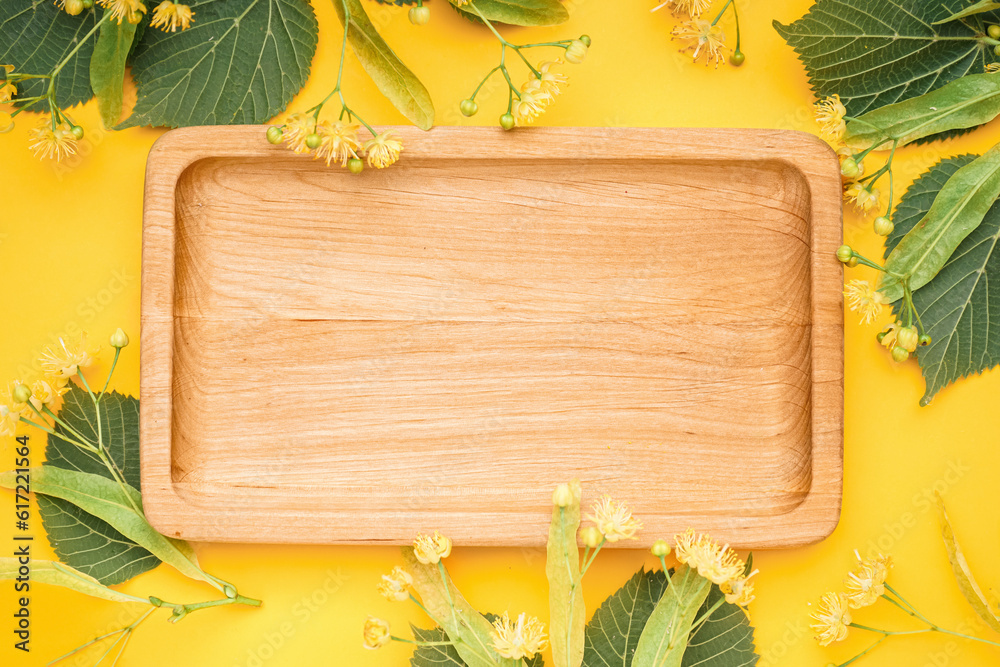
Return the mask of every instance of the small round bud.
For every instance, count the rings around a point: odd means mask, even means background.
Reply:
[[[860,166],[852,156],[844,159],[841,165],[841,172],[844,177],[851,178],[856,178],[861,172]]]
[[[745,61],[745,54],[741,51],[735,51],[730,57],[730,63],[735,66],[740,67]]]
[[[500,126],[505,130],[510,130],[514,128],[515,124],[515,119],[511,113],[505,113],[500,117],[499,122]]]
[[[933,339],[927,334],[923,334],[919,336],[918,343],[919,346],[924,347],[929,346]]]
[[[668,543],[664,539],[659,539],[652,544],[651,553],[657,557],[667,557],[670,553],[671,549]]]
[[[408,18],[413,25],[425,25],[429,22],[430,16],[430,9],[426,6],[413,6],[408,13]]]
[[[901,347],[908,352],[912,352],[916,349],[919,339],[919,335],[916,327],[914,325],[909,327],[901,327],[897,332],[896,343],[897,347]]]
[[[25,403],[32,397],[32,391],[28,385],[18,383],[14,388],[11,395],[14,401],[18,403]]]
[[[988,35],[993,39],[1000,39],[1000,25],[990,25],[988,28]]]
[[[156,607],[161,607],[163,604],[163,600],[155,596],[149,596],[149,600],[150,604]]]
[[[237,591],[231,584],[227,584],[223,586],[223,591],[227,598],[231,599],[235,599],[237,596]]]
[[[846,266],[852,268],[856,267],[859,263],[859,260],[857,256],[853,256],[847,263],[846,261]]]
[[[120,349],[128,345],[129,343],[129,339],[126,333],[119,327],[110,337],[109,342],[112,347]]]
[[[993,48],[995,49],[993,51],[995,55],[1000,56],[1000,45],[997,46]]]
[[[85,8],[82,0],[66,0],[63,7],[64,11],[71,16],[79,15]]]
[[[71,133],[75,139],[79,140],[83,139],[85,133],[83,128],[78,125],[73,125],[70,130]]]
[[[897,362],[901,362],[906,361],[909,357],[909,351],[902,347],[897,345],[893,347],[891,354],[893,360]]]
[[[363,172],[364,166],[364,162],[359,158],[353,158],[348,161],[347,167],[350,173],[357,175]]]
[[[93,8],[94,4],[94,0],[82,0],[84,8],[89,9]]]
[[[562,483],[557,486],[553,493],[552,500],[554,505],[561,508],[567,507],[573,503],[574,497],[571,489],[568,484]]]
[[[880,236],[888,236],[894,229],[894,224],[890,219],[884,216],[879,216],[874,221],[873,226],[875,233]]]
[[[578,64],[582,63],[586,56],[589,47],[586,43],[579,39],[572,41],[566,49],[565,54],[566,61],[573,64]]]
[[[843,245],[838,248],[836,253],[837,259],[841,262],[846,264],[854,257],[854,253],[852,248],[847,245]]]
[[[476,114],[478,110],[478,104],[474,100],[470,99],[464,99],[460,104],[460,109],[462,114],[467,117],[470,117]]]
[[[592,43],[591,37],[588,35],[584,34],[579,37],[579,41],[586,45],[589,49]]]
[[[595,548],[602,542],[603,537],[598,529],[593,526],[589,526],[582,529],[580,533],[580,537],[585,546],[591,548]]]
[[[310,133],[306,138],[306,144],[309,149],[314,149],[318,148],[321,144],[322,140],[320,136],[315,133]]]
[[[880,331],[876,336],[877,342],[882,343],[884,339],[888,334],[890,332],[886,331]]]
[[[280,144],[283,139],[283,132],[281,128],[276,126],[272,126],[267,129],[266,134],[267,139],[269,143],[274,144]]]

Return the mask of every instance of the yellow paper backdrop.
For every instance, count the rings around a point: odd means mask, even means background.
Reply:
[[[916,364],[893,365],[873,339],[878,327],[862,327],[849,315],[846,333],[846,460],[843,519],[833,537],[813,547],[757,554],[759,597],[752,607],[762,665],[822,665],[843,660],[874,638],[856,630],[846,644],[822,650],[807,629],[808,603],[840,582],[858,549],[891,551],[897,562],[891,581],[936,622],[1000,640],[979,624],[952,580],[929,495],[935,488],[944,494],[971,564],[986,588],[1000,584],[1000,485],[996,481],[1000,457],[1000,374],[992,372],[945,389],[928,409],[917,407],[923,386]],[[0,350],[0,378],[28,377],[40,348],[58,334],[84,328],[103,341],[119,325],[138,339],[142,187],[145,156],[161,130],[102,132],[94,103],[75,114],[88,131],[81,157],[60,165],[36,161],[26,150],[28,118],[0,140],[3,208],[0,220]],[[665,11],[650,15],[646,0],[570,0],[571,22],[556,29],[506,30],[514,40],[536,41],[590,34],[594,44],[584,66],[566,67],[572,83],[538,124],[604,126],[730,126],[814,130],[806,75],[793,53],[771,28],[771,20],[792,21],[806,12],[811,0],[740,0],[747,60],[743,68],[706,68],[680,56],[668,33],[676,21]],[[385,617],[405,636],[407,621],[426,622],[411,605],[386,603],[374,590],[380,575],[399,561],[395,548],[292,547],[196,544],[203,566],[266,602],[262,609],[224,608],[199,612],[175,626],[156,616],[139,629],[121,666],[191,665],[221,667],[408,664],[408,650],[398,643],[375,653],[361,648],[360,630],[367,613]],[[489,36],[434,0],[430,26],[411,27],[404,11],[367,4],[384,35],[428,86],[438,106],[439,124],[494,124],[506,100],[498,87],[480,99],[480,115],[465,120],[456,109],[499,54]],[[98,634],[115,629],[137,615],[136,610],[38,585],[32,590],[32,650],[29,656],[13,650],[13,586],[0,585],[0,665],[40,665]],[[547,615],[543,555],[539,551],[456,548],[448,564],[469,599],[482,609]],[[970,667],[1000,664],[1000,650],[928,635],[891,641],[861,664]],[[335,81],[340,29],[329,2],[315,1],[322,36],[310,82],[291,107],[303,110],[323,97]],[[994,123],[972,135],[932,146],[904,148],[898,157],[897,183],[904,185],[941,156],[984,150],[1000,139],[1000,125]],[[602,554],[585,584],[589,612],[650,557],[639,551]],[[124,585],[127,592],[179,601],[211,599],[212,593],[163,566]],[[344,87],[356,108],[376,124],[403,123],[349,56]],[[845,219],[845,240],[877,256],[880,245],[866,222],[849,212]],[[919,628],[897,610],[876,608],[858,614],[859,622],[899,629]],[[138,349],[126,348],[114,385],[119,391],[138,392]],[[13,548],[13,495],[0,492],[0,536],[6,556]],[[52,557],[35,514],[35,557]],[[13,468],[13,450],[5,442],[0,468]],[[34,462],[40,464],[44,441],[32,435]],[[97,656],[88,659],[65,663],[90,666]]]

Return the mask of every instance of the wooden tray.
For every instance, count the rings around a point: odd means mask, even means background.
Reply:
[[[572,128],[399,130],[407,149],[396,167],[355,176],[266,143],[261,127],[176,129],[157,141],[149,156],[145,196],[142,285],[141,447],[144,502],[152,524],[169,536],[216,541],[329,543],[406,543],[419,531],[440,529],[461,545],[543,545],[554,484],[579,476],[588,503],[604,492],[628,502],[646,526],[636,547],[692,526],[741,547],[768,548],[812,543],[828,535],[838,522],[842,475],[842,273],[833,253],[841,238],[840,179],[835,154],[811,135],[783,131]]]

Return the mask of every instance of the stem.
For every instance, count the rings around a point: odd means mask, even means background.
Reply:
[[[904,631],[890,631],[866,626],[855,623],[851,623],[850,626],[856,628],[889,636],[898,636],[920,634],[925,634],[934,631],[934,628],[929,628],[920,630]]]
[[[115,355],[104,386],[100,393],[95,400],[99,402],[105,393],[110,382],[111,377],[114,371],[121,352],[121,348],[116,348]]]
[[[450,641],[430,642],[421,642],[398,637],[390,634],[390,640],[411,644],[418,646],[453,646],[456,644]]]
[[[889,637],[883,636],[870,646],[866,649],[852,658],[845,662],[840,664],[838,667],[846,667],[852,663],[858,660],[873,650],[877,647]]]
[[[150,603],[157,607],[163,607],[172,609],[174,617],[171,621],[176,622],[182,619],[188,614],[199,610],[213,607],[239,604],[254,607],[259,607],[262,603],[262,601],[237,594],[235,597],[229,597],[197,603],[186,604],[172,603],[156,598],[150,598]]]
[[[716,25],[730,5],[733,5],[734,0],[728,0],[719,13],[711,23],[712,26]],[[738,51],[738,44],[737,49]]]
[[[52,661],[47,665],[52,665],[76,654],[94,644],[113,635],[123,633],[130,633],[136,628],[151,614],[155,611],[155,607],[148,610],[130,625],[118,630],[104,634],[80,646],[68,653]]]
[[[44,413],[53,419],[53,420],[82,441],[87,441],[87,438],[82,434],[74,429],[62,420],[49,408],[43,405]],[[35,412],[44,417],[36,408]]]
[[[492,77],[493,74],[500,70],[500,64],[498,66],[489,71],[489,72],[478,85],[475,90],[472,94],[469,99],[474,100],[487,80]]]
[[[496,30],[492,24],[473,3],[469,5],[489,29],[493,33],[503,46],[512,48],[523,61],[536,78],[541,79],[541,75],[520,51],[520,47],[509,42]]]
[[[20,420],[51,435],[54,435],[70,443],[80,447],[95,454],[98,454],[98,450],[92,446],[69,438],[64,434],[57,433],[49,427],[38,424],[22,416],[21,415]]]
[[[707,621],[710,616],[725,602],[725,598],[723,597],[716,602],[711,608],[695,620],[692,626],[692,633],[694,633],[703,623]]]
[[[589,568],[596,558],[597,555],[603,546],[607,542],[606,537],[605,536],[595,549],[589,560],[590,561],[586,560],[586,553],[585,556],[585,563],[583,568],[581,572],[581,578],[585,575]]]

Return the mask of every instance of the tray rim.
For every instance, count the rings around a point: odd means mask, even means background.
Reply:
[[[407,144],[403,158],[593,160],[619,154],[622,145],[629,146],[628,160],[736,162],[766,161],[783,163],[801,174],[809,190],[811,337],[811,401],[810,486],[801,502],[786,513],[752,517],[690,516],[700,529],[741,548],[783,548],[813,544],[829,536],[839,523],[843,489],[843,341],[842,270],[831,252],[842,239],[842,199],[838,159],[831,148],[812,134],[789,130],[754,130],[738,128],[658,128],[542,127],[507,134],[498,128],[438,127],[427,133],[409,126],[393,128]],[[263,158],[288,155],[286,149],[263,141],[263,126],[207,126],[175,129],[161,136],[150,150],[146,170],[143,210],[140,353],[140,455],[144,510],[152,526],[167,536],[199,541],[329,544],[402,544],[411,539],[377,537],[368,526],[379,526],[380,518],[400,525],[408,512],[386,508],[364,512],[290,508],[269,526],[239,520],[240,511],[194,504],[180,495],[172,478],[172,408],[176,187],[187,168],[209,158]],[[479,534],[456,538],[456,544],[472,546],[542,546],[545,536],[516,541]],[[519,523],[537,513],[477,512],[482,520]],[[322,515],[326,531],[316,540],[316,515]],[[658,536],[646,535],[642,541],[614,546],[641,547]],[[457,508],[434,516],[458,518],[466,513]]]

